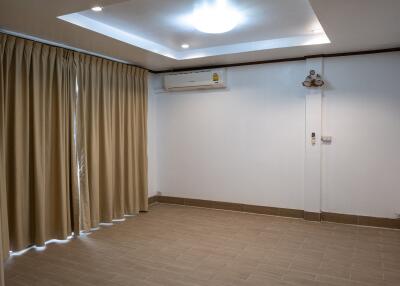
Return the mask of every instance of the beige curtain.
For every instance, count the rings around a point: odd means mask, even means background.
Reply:
[[[125,215],[147,210],[147,136],[146,132],[147,106],[147,71],[131,66],[7,35],[0,33],[0,220],[1,224],[0,257],[6,257],[9,250],[18,251],[32,245],[43,245],[48,239],[64,239],[74,233],[95,227],[101,222],[109,222]]]
[[[101,222],[110,222],[114,219],[122,218],[126,214],[133,214],[147,210],[147,132],[146,128],[147,108],[147,71],[131,66],[91,56],[79,54],[78,81],[79,90],[78,94],[76,119],[80,182],[81,229],[87,230],[97,226]]]
[[[70,52],[60,48],[53,47],[3,34],[0,34],[0,64],[1,144],[0,149],[1,171],[1,208],[3,253],[7,254],[9,250],[17,251],[32,245],[43,245],[48,239],[64,239],[71,234],[72,217],[71,212],[72,183],[71,176],[71,137],[73,133],[71,114],[73,107],[71,100],[75,91],[68,82],[68,78],[73,77],[73,67],[67,67],[74,62],[67,60]]]

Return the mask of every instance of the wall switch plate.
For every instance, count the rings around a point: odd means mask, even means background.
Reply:
[[[313,132],[311,134],[311,144],[314,145],[316,144],[316,134],[317,133]]]

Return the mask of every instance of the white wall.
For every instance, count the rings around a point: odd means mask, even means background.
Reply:
[[[234,68],[228,69],[227,76],[229,89],[223,90],[184,92],[154,94],[150,102],[156,105],[156,125],[148,132],[156,134],[158,176],[157,189],[164,195],[234,202],[303,209],[304,151],[305,105],[303,88],[299,84],[305,73],[305,68],[302,62],[285,63]]]
[[[323,102],[323,129],[326,134],[333,135],[333,144],[323,146],[322,159],[322,206],[325,211],[382,217],[395,217],[395,213],[400,211],[400,53],[381,54],[334,58],[325,59],[325,76],[329,85],[324,93]]]
[[[161,75],[152,75],[149,103],[149,194],[153,196],[158,190],[164,195],[244,203],[260,205],[304,209],[305,111],[305,96],[307,91],[300,85],[307,72],[305,61],[228,68],[228,89],[224,90],[165,93],[161,93]],[[323,94],[323,133],[333,136],[333,144],[322,146],[322,177],[321,196],[322,210],[341,213],[387,217],[394,217],[400,206],[400,53],[330,58],[324,59],[324,76],[327,82],[327,87]]]

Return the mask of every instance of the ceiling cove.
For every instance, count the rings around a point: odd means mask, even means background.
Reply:
[[[176,60],[185,60],[249,52],[313,45],[329,44],[330,41],[307,0],[282,0],[278,1],[268,0],[249,0],[245,1],[223,0],[196,1],[170,0],[157,1],[151,0],[130,0],[94,9],[89,9],[59,16],[58,18],[69,23],[168,58]],[[232,14],[222,12],[228,8],[240,15],[236,24],[229,23],[231,29],[225,33],[213,33],[212,28],[218,28],[218,13],[210,8],[210,17],[194,17],[205,4],[210,5],[221,3],[226,6],[221,11],[221,24],[225,13],[232,18]],[[211,31],[204,33],[198,26]]]

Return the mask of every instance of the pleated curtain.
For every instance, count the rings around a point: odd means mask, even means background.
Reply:
[[[1,205],[2,231],[4,254],[8,253],[8,249],[15,250],[20,250],[32,245],[44,245],[45,241],[51,239],[64,239],[71,234],[71,200],[70,139],[72,135],[70,95],[66,83],[67,71],[64,59],[68,52],[62,49],[1,34],[0,57],[1,68],[0,75],[1,133],[1,153],[0,157],[2,162]]]
[[[103,222],[110,222],[114,219],[147,210],[147,157],[146,153],[147,83],[147,70],[31,41],[0,33],[0,202],[1,242],[3,257],[8,255],[9,250],[18,251],[32,245],[44,245],[45,241],[52,239],[65,239],[73,233],[78,234],[80,230],[88,230]]]
[[[79,62],[78,75],[78,94],[76,119],[77,125],[77,140],[80,176],[81,229],[88,230],[97,226],[101,222],[110,222],[114,219],[120,219],[127,215],[132,215],[148,209],[147,190],[147,131],[146,127],[147,109],[147,71],[123,64],[87,55],[81,55]]]

